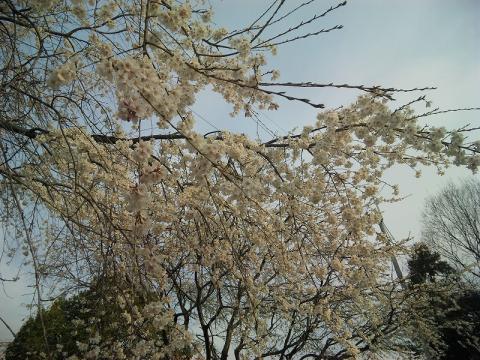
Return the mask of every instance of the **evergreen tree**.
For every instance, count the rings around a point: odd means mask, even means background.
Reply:
[[[459,277],[455,275],[452,267],[445,261],[441,260],[440,254],[432,250],[425,244],[420,244],[415,247],[412,257],[408,262],[411,286],[432,285],[438,281],[443,284],[433,286],[430,295],[431,316],[440,334],[442,344],[429,343],[430,348],[426,352],[433,352],[438,359],[447,360],[466,359],[473,360],[480,359],[480,344],[478,336],[480,332],[480,292],[476,290],[459,290]]]

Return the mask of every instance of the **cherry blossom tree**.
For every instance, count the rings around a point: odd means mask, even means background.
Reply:
[[[398,188],[391,186],[391,196],[381,191],[383,171],[397,164],[436,166],[440,171],[452,162],[476,171],[480,160],[478,143],[465,143],[463,134],[475,130],[467,128],[453,130],[419,125],[417,120],[443,111],[435,108],[417,115],[409,105],[428,101],[422,94],[404,106],[393,108],[389,103],[396,92],[415,92],[429,89],[398,89],[373,86],[307,82],[279,82],[279,70],[268,68],[266,52],[274,54],[284,44],[342,29],[340,25],[311,32],[303,30],[347,4],[343,1],[325,9],[313,0],[289,7],[284,0],[271,2],[252,24],[240,29],[217,28],[211,21],[213,10],[200,1],[146,0],[5,1],[0,4],[1,74],[1,104],[0,108],[2,223],[6,230],[5,242],[12,256],[22,255],[33,274],[36,306],[41,309],[57,296],[87,288],[93,279],[107,279],[111,285],[104,297],[120,310],[118,321],[128,334],[127,339],[98,339],[95,327],[101,314],[90,317],[91,342],[64,356],[79,358],[177,359],[185,356],[187,346],[197,359],[258,358],[298,359],[349,358],[365,353],[381,357],[388,351],[409,354],[421,334],[430,339],[439,337],[418,311],[426,300],[419,288],[403,288],[390,271],[390,257],[410,251],[404,243],[392,244],[377,227],[381,219],[378,204],[398,200]],[[233,115],[252,116],[256,108],[278,111],[278,99],[292,100],[317,109],[318,117],[302,130],[264,143],[226,130],[205,134],[197,132],[192,107],[200,90],[211,89],[231,104]],[[326,110],[323,104],[289,94],[291,88],[348,88],[362,93],[354,103],[337,110]],[[287,24],[292,14],[309,5],[318,13],[275,33],[273,25]],[[49,341],[43,325],[46,358],[60,351]],[[153,134],[144,131],[151,122],[157,125]]]

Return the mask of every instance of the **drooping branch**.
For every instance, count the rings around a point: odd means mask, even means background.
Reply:
[[[406,89],[400,88],[376,86],[355,85],[347,84],[322,83],[306,82],[278,82],[274,83],[270,82],[262,82],[257,85],[262,86],[304,88],[327,88],[348,89],[359,90],[376,95],[380,97],[384,97],[393,100],[391,93],[413,92],[426,91],[431,90],[435,90],[435,87],[418,87]]]

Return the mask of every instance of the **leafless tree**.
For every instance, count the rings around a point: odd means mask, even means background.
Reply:
[[[467,277],[476,281],[480,280],[480,181],[474,177],[458,185],[451,183],[438,194],[432,197],[427,201],[423,217],[424,230],[422,235],[426,241],[432,245],[434,249],[447,259],[459,270],[468,273]]]

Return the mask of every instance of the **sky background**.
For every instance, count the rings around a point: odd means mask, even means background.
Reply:
[[[304,30],[309,32],[341,24],[343,29],[281,46],[277,56],[270,59],[271,66],[280,70],[282,81],[302,81],[348,83],[400,88],[434,86],[439,89],[425,93],[434,105],[446,109],[480,106],[480,0],[352,0],[346,5]],[[422,168],[422,178],[416,179],[412,170],[406,167],[397,167],[386,172],[386,181],[399,184],[402,194],[408,196],[404,201],[383,207],[385,223],[397,240],[411,236],[418,240],[421,232],[421,215],[425,199],[437,192],[450,181],[457,181],[473,175],[465,169],[457,168],[448,169],[445,176],[439,177],[434,169]],[[194,109],[199,116],[198,129],[207,132],[216,128],[232,130],[267,139],[272,137],[250,118],[232,118],[228,115],[232,109],[217,95],[205,90],[199,97]],[[215,12],[214,23],[233,29],[252,22],[271,2],[262,0],[210,0]],[[280,101],[280,110],[273,112],[260,112],[260,120],[274,132],[284,136],[289,129],[315,123],[316,110],[304,104]],[[28,312],[24,305],[30,302],[28,279],[22,276],[16,284],[7,283],[0,291],[0,315],[17,331]],[[327,109],[350,104],[360,94],[355,91],[329,89],[325,90],[294,91],[293,93],[325,104]],[[471,111],[432,116],[426,121],[433,125],[455,128],[468,124],[480,126],[480,112]],[[321,13],[338,1],[319,0],[280,25],[277,29],[285,29],[312,15]],[[396,96],[400,104],[418,97],[421,93]],[[2,263],[0,267],[0,276],[9,277],[16,270],[9,269]],[[6,328],[0,322],[0,340],[12,338]],[[284,12],[303,2],[295,0],[287,0]]]

